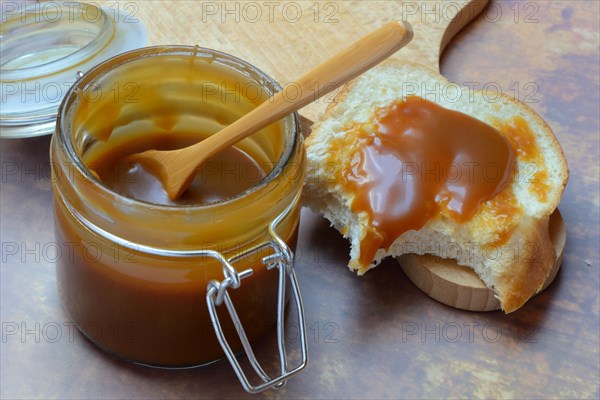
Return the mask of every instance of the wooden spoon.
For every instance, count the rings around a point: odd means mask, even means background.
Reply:
[[[219,132],[194,145],[180,149],[168,151],[151,150],[141,153],[130,155],[129,160],[145,165],[161,182],[169,197],[174,200],[184,192],[193,179],[196,172],[205,161],[216,154],[270,124],[314,101],[371,68],[410,42],[413,36],[412,28],[408,23],[400,24],[392,21],[354,43],[346,49],[313,69],[294,84],[299,94],[293,99],[287,98],[283,92],[279,92],[245,115]],[[315,91],[315,87],[321,88]]]

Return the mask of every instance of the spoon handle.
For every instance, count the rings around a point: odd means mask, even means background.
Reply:
[[[411,41],[413,35],[412,28],[407,22],[403,22],[404,26],[396,22],[391,22],[365,36],[347,48],[316,67],[300,78],[294,83],[285,88],[239,119],[218,133],[203,140],[201,149],[203,160],[234,144],[251,134],[314,101],[349,81],[385,59]]]

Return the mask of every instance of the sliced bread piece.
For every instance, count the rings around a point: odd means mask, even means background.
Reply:
[[[555,254],[548,232],[548,219],[558,204],[568,179],[568,167],[562,150],[549,126],[528,106],[503,95],[495,96],[451,83],[438,74],[419,65],[389,60],[357,78],[345,87],[323,115],[314,124],[307,142],[308,172],[304,191],[305,203],[325,216],[351,243],[349,267],[361,275],[378,264],[385,257],[411,253],[430,254],[457,260],[459,264],[473,268],[486,285],[494,290],[505,312],[511,312],[519,308],[542,287],[553,265]],[[434,102],[443,108],[464,113],[496,128],[511,144],[516,158],[510,181],[494,197],[481,202],[467,221],[458,221],[443,205],[421,228],[405,231],[388,241],[391,245],[369,250],[365,243],[374,235],[380,234],[371,214],[352,206],[357,194],[347,186],[347,179],[364,139],[372,134],[368,128],[383,110],[406,100],[410,96],[416,96]]]

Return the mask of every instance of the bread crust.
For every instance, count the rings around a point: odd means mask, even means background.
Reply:
[[[541,290],[553,267],[556,257],[555,250],[549,234],[548,225],[549,217],[538,219],[527,217],[522,220],[506,248],[516,248],[520,250],[510,255],[513,259],[509,261],[509,268],[504,268],[496,279],[496,290],[503,309],[507,313],[513,312],[524,305],[526,301]]]

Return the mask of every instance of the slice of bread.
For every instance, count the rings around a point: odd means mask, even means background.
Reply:
[[[502,95],[474,90],[451,83],[442,76],[419,65],[392,60],[388,60],[349,83],[313,126],[311,134],[307,141],[308,170],[304,194],[306,204],[326,217],[351,243],[349,267],[361,275],[378,264],[386,256],[397,256],[408,253],[431,254],[457,260],[459,264],[473,268],[486,285],[494,290],[505,312],[511,312],[519,308],[542,287],[553,265],[555,254],[548,232],[549,216],[557,206],[567,182],[569,172],[564,154],[551,129],[536,113],[524,104]],[[495,197],[480,204],[468,221],[458,222],[442,209],[420,229],[407,231],[399,235],[388,248],[379,248],[369,264],[361,256],[361,243],[376,230],[369,213],[352,211],[354,195],[343,182],[361,142],[354,126],[372,123],[378,112],[410,95],[419,96],[448,109],[465,113],[496,128],[511,143],[516,155],[516,163],[511,180]]]

